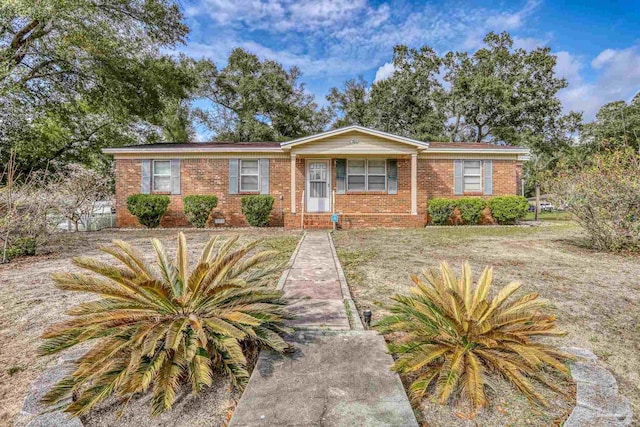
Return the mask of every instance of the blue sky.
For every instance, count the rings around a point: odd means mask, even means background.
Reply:
[[[453,50],[465,50],[472,52],[481,46],[483,36],[490,31],[509,31],[514,38],[516,47],[531,49],[537,46],[549,46],[558,57],[556,73],[569,81],[569,87],[559,94],[565,110],[583,111],[586,120],[591,120],[602,104],[619,99],[630,100],[640,89],[640,0],[581,1],[535,0],[513,1],[439,1],[319,0],[186,0],[182,5],[191,31],[187,45],[179,49],[194,58],[209,57],[222,67],[230,51],[240,46],[264,58],[275,59],[286,67],[297,66],[303,71],[302,80],[321,105],[326,104],[325,96],[332,86],[341,86],[346,79],[362,75],[369,81],[383,78],[392,72],[391,59],[394,44],[404,44],[414,47],[429,45],[441,53]]]

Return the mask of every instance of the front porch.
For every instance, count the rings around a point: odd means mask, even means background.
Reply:
[[[365,224],[372,227],[383,223],[390,227],[394,222],[405,227],[407,222],[418,223],[418,154],[429,148],[426,143],[366,129],[332,131],[283,144],[282,149],[290,153],[290,172],[291,216],[297,217],[284,223],[297,223],[303,227],[307,225],[316,228],[331,227],[331,214],[337,213],[345,224]]]
[[[321,229],[334,227],[331,220],[332,214],[338,214],[338,228],[375,227],[419,227],[425,224],[424,212],[421,216],[418,209],[418,161],[417,154],[393,153],[386,155],[341,155],[334,157],[320,157],[317,153],[303,155],[291,154],[291,217],[284,221],[287,227]]]

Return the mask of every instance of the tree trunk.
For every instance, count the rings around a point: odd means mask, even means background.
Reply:
[[[459,126],[461,116],[457,114],[455,124],[450,134],[450,142],[454,142],[455,137],[457,134]]]
[[[539,221],[540,201],[540,184],[536,182],[535,187],[535,199],[536,197],[535,206],[535,221]]]

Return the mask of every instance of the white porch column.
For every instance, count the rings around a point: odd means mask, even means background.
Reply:
[[[417,153],[411,155],[411,215],[417,215]]]
[[[291,153],[291,175],[290,179],[291,183],[291,213],[296,213],[296,155]]]

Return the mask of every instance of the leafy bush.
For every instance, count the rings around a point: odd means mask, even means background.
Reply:
[[[127,197],[127,206],[128,210],[132,215],[136,216],[141,224],[149,228],[154,228],[158,227],[163,216],[167,211],[170,200],[168,196],[164,195],[142,194],[137,194]]]
[[[487,205],[487,201],[483,199],[479,198],[462,198],[455,201],[456,206],[460,211],[463,220],[465,224],[479,224],[482,218],[483,212]]]
[[[555,316],[543,314],[539,310],[543,304],[534,293],[509,302],[509,298],[519,289],[520,283],[509,283],[493,297],[488,297],[492,281],[492,269],[486,267],[475,287],[469,263],[464,263],[461,277],[457,278],[444,261],[439,270],[425,271],[423,277],[411,276],[416,285],[409,296],[397,295],[392,298],[396,302],[390,308],[392,314],[378,322],[377,329],[384,333],[400,333],[404,335],[402,343],[390,345],[390,351],[399,355],[393,366],[394,371],[411,375],[414,380],[410,387],[411,396],[418,401],[429,392],[430,385],[436,383],[432,391],[443,405],[453,395],[463,391],[474,407],[479,408],[487,404],[485,375],[491,373],[504,377],[529,399],[547,405],[545,399],[534,388],[531,381],[554,388],[554,377],[547,374],[547,367],[566,376],[569,372],[563,361],[572,357],[534,338],[563,335],[555,326]]]
[[[451,216],[453,215],[456,205],[456,201],[452,199],[442,198],[434,198],[428,201],[428,214],[431,219],[431,223],[435,225],[446,225],[450,223]]]
[[[585,230],[593,247],[600,250],[640,250],[640,156],[632,149],[595,154],[588,162],[575,167],[564,165],[558,166],[558,176],[546,185],[548,191],[555,195],[554,204],[565,207]]]
[[[268,225],[270,215],[274,202],[274,198],[269,195],[254,195],[250,196],[246,196],[241,198],[241,209],[248,223],[253,226],[264,227]]]
[[[199,228],[204,228],[211,212],[217,205],[219,199],[214,195],[191,195],[183,198],[183,212],[192,225]]]
[[[489,209],[490,207],[492,217],[500,224],[512,224],[516,221],[524,218],[528,212],[529,206],[528,200],[524,197],[520,196],[497,196],[499,197],[494,197],[489,200]]]
[[[282,322],[288,317],[282,292],[274,289],[265,278],[282,268],[282,264],[272,261],[279,251],[261,251],[248,256],[259,244],[259,240],[233,250],[238,237],[217,244],[217,237],[212,238],[205,246],[195,267],[190,270],[185,236],[181,232],[178,236],[176,260],[172,261],[159,239],[151,240],[157,256],[157,268],[150,267],[142,253],[123,241],[113,241],[114,247],[101,248],[119,262],[115,265],[89,258],[75,258],[73,263],[89,273],[59,273],[51,276],[59,289],[95,294],[99,299],[77,305],[66,313],[73,317],[48,328],[43,335],[44,341],[39,350],[39,355],[51,355],[72,347],[90,342],[92,346],[87,353],[75,362],[75,370],[55,385],[43,398],[43,402],[50,405],[65,404],[65,411],[75,416],[87,414],[92,408],[114,395],[126,403],[134,393],[145,393],[153,384],[152,413],[157,414],[171,408],[175,401],[177,392],[189,381],[195,393],[212,384],[212,376],[223,372],[241,389],[248,380],[246,353],[261,347],[283,352],[289,347],[280,336],[288,331]]]
[[[35,237],[23,237],[13,239],[7,248],[6,253],[6,259],[9,260],[19,256],[34,256],[36,253],[36,249],[37,243]]]

